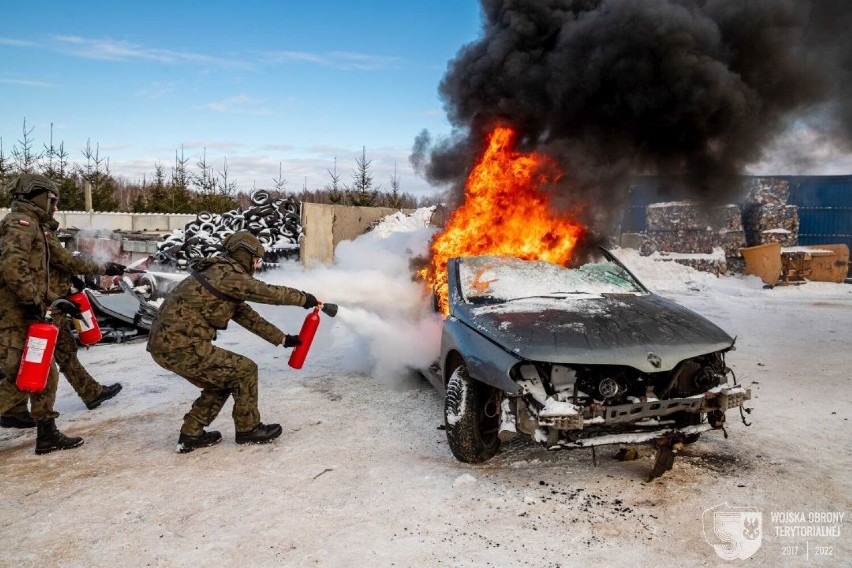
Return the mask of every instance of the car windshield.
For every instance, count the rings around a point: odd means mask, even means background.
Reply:
[[[511,257],[492,256],[461,257],[459,266],[462,294],[465,301],[475,303],[503,302],[528,298],[553,298],[598,296],[602,294],[633,294],[646,292],[642,286],[625,270],[617,263],[608,261],[586,264],[578,268],[569,268],[543,261],[526,261]]]

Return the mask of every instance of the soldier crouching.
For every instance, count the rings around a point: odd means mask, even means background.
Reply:
[[[150,330],[147,349],[158,365],[179,375],[201,389],[201,394],[185,417],[178,441],[177,452],[184,453],[219,443],[222,437],[218,430],[204,431],[216,417],[229,396],[234,398],[233,415],[237,444],[269,442],[280,436],[282,430],[279,424],[262,424],[258,407],[258,368],[252,359],[213,345],[217,330],[225,329],[230,319],[274,345],[293,347],[300,343],[297,336],[287,335],[262,317],[245,302],[249,301],[267,304],[301,306],[309,310],[317,305],[317,299],[311,294],[287,287],[267,284],[252,277],[265,252],[258,239],[248,231],[237,231],[223,241],[224,255],[193,262],[189,274],[167,297],[160,308]]]

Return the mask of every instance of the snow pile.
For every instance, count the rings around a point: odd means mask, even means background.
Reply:
[[[723,503],[755,509],[763,513],[763,543],[748,566],[848,565],[852,552],[849,522],[835,525],[841,537],[812,537],[808,563],[803,543],[782,533],[801,526],[774,520],[778,512],[840,512],[852,509],[848,441],[852,436],[852,400],[848,372],[852,285],[817,283],[766,289],[752,277],[717,277],[622,250],[613,251],[645,285],[713,320],[739,339],[726,361],[753,396],[752,427],[729,419],[726,438],[712,431],[678,453],[673,469],[651,483],[646,482],[654,452],[643,445],[634,461],[613,460],[615,449],[583,449],[554,453],[520,437],[505,444],[496,458],[478,467],[457,462],[447,447],[442,396],[423,380],[403,380],[408,365],[437,348],[418,326],[428,326],[421,286],[411,281],[408,261],[425,248],[431,229],[411,226],[395,234],[372,233],[338,248],[338,262],[306,273],[294,262],[258,276],[310,291],[341,306],[338,318],[324,317],[303,370],[287,367],[288,350],[271,346],[234,324],[222,333],[216,344],[252,358],[259,366],[260,411],[264,422],[281,422],[285,433],[271,445],[236,446],[230,401],[210,427],[222,431],[223,443],[187,454],[174,453],[178,430],[199,389],[155,364],[140,341],[80,350],[80,360],[99,382],[123,382],[120,396],[89,412],[65,380],[60,380],[56,406],[60,430],[86,439],[82,448],[36,457],[33,430],[0,429],[0,544],[3,566],[266,566],[726,566],[706,537],[702,513]],[[258,305],[261,314],[291,334],[297,331],[307,312],[301,308]],[[815,546],[831,551],[832,557],[814,557]],[[370,373],[373,367],[387,374],[380,383]],[[798,546],[798,557],[781,556]],[[365,372],[346,372],[358,363]]]

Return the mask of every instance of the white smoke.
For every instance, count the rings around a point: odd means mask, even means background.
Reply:
[[[259,275],[263,280],[271,284],[285,285],[312,293],[321,301],[338,304],[340,310],[333,320],[324,315],[311,350],[322,350],[337,338],[343,337],[350,342],[340,363],[344,370],[368,373],[383,384],[399,384],[413,371],[426,368],[438,357],[442,318],[431,309],[431,299],[422,282],[413,280],[410,259],[427,254],[429,242],[436,229],[427,225],[429,208],[409,217],[397,214],[388,218],[372,231],[352,241],[343,241],[336,247],[334,263],[305,269],[297,262],[284,263],[282,267]],[[295,324],[304,314],[303,309],[296,313],[288,312],[288,320],[278,325],[287,333],[296,334]]]

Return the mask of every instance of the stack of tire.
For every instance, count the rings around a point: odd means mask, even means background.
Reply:
[[[158,264],[185,270],[192,260],[222,255],[221,243],[227,236],[239,230],[248,230],[258,238],[265,250],[264,267],[271,267],[283,260],[298,258],[300,243],[304,233],[300,217],[301,203],[292,197],[273,198],[267,190],[256,190],[250,195],[251,206],[247,210],[237,209],[220,214],[200,212],[194,221],[186,224],[183,230],[176,229],[157,244],[158,250],[153,259]]]

